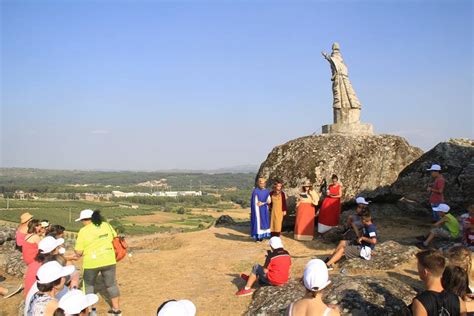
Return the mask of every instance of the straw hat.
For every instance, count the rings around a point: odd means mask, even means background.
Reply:
[[[30,213],[26,212],[27,213],[23,213],[20,217],[20,223],[23,224],[29,221],[33,218],[33,214],[32,216]]]

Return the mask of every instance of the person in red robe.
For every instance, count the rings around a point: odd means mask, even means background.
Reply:
[[[339,224],[340,213],[341,211],[341,206],[342,186],[338,181],[338,177],[334,174],[331,179],[332,179],[332,183],[328,187],[327,194],[323,202],[319,213],[318,228],[318,232],[322,235]]]

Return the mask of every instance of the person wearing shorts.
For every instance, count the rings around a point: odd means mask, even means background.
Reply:
[[[284,248],[280,237],[275,236],[270,239],[269,243],[271,250],[268,252],[264,266],[258,264],[254,265],[250,274],[251,275],[241,274],[241,278],[246,281],[246,286],[236,293],[237,296],[243,296],[252,295],[255,290],[251,288],[255,282],[258,281],[260,285],[266,286],[265,285],[279,286],[288,282],[291,263],[291,258],[288,252]]]
[[[377,242],[377,234],[376,227],[372,220],[370,213],[368,209],[367,209],[360,214],[363,226],[362,231],[362,236],[357,239],[357,242],[353,242],[348,240],[342,240],[332,254],[332,255],[325,260],[328,267],[328,270],[332,270],[334,264],[344,257],[348,259],[355,258],[362,258],[368,260],[371,258],[371,253],[374,249]]]
[[[449,213],[450,207],[446,204],[443,203],[438,206],[432,208],[434,212],[436,212],[441,219],[433,224],[434,228],[432,228],[425,241],[416,244],[420,248],[426,248],[432,241],[436,237],[448,239],[455,239],[460,237],[460,226],[458,221],[453,215]]]
[[[84,292],[87,294],[94,294],[95,290],[95,283],[99,273],[103,278],[106,290],[111,300],[111,308],[107,313],[113,315],[121,315],[119,304],[120,294],[116,279],[116,263],[115,252],[112,244],[113,238],[117,236],[116,232],[109,223],[104,220],[99,211],[85,210],[80,212],[80,216],[76,221],[80,221],[83,225],[78,234],[75,246],[75,252],[77,256],[83,257],[83,270]]]
[[[363,225],[361,219],[361,214],[367,207],[369,203],[362,197],[357,197],[356,199],[357,207],[354,214],[350,215],[347,219],[346,224],[346,229],[344,233],[345,234],[349,232],[351,228],[354,232],[357,238],[359,238],[362,236],[361,231],[363,227]]]

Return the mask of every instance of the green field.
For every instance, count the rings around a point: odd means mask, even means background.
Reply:
[[[211,216],[198,216],[192,214],[182,206],[174,205],[165,210],[160,207],[154,205],[134,204],[139,206],[138,210],[124,207],[123,206],[132,204],[124,202],[101,202],[53,200],[9,200],[7,210],[7,200],[0,197],[0,220],[17,223],[20,215],[25,212],[30,212],[36,219],[47,219],[53,224],[59,224],[65,226],[68,231],[76,232],[83,226],[73,220],[78,217],[81,210],[86,209],[100,210],[103,216],[109,220],[113,226],[129,235],[140,234],[144,234],[169,231],[174,227],[184,227],[181,231],[191,231],[206,228],[212,223],[213,219]],[[126,217],[149,215],[166,212],[175,214],[176,219],[162,223],[142,224],[133,223],[127,220],[122,219]]]

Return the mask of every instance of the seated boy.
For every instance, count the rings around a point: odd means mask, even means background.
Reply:
[[[450,207],[446,204],[440,204],[436,207],[431,208],[439,215],[441,219],[437,222],[433,224],[434,228],[432,228],[430,232],[425,241],[416,244],[421,248],[425,248],[429,246],[429,245],[435,237],[439,237],[443,238],[452,239],[458,238],[460,235],[460,229],[459,224],[457,220],[453,215],[449,213]]]
[[[430,249],[422,251],[416,254],[418,273],[420,278],[425,285],[426,290],[414,298],[411,305],[412,315],[417,316],[461,315],[465,315],[466,311],[466,306],[462,299],[456,295],[452,293],[444,291],[441,281],[442,276],[447,263],[445,258],[440,251]]]
[[[250,275],[241,274],[242,278],[247,281],[246,286],[236,293],[237,296],[244,296],[251,295],[253,292],[252,285],[258,280],[261,285],[274,285],[278,286],[284,284],[288,281],[291,264],[291,258],[288,252],[284,250],[282,242],[280,238],[275,236],[269,240],[271,251],[268,252],[264,266],[257,264],[254,266]]]
[[[360,238],[362,235],[361,231],[363,227],[363,225],[361,219],[361,213],[366,209],[369,202],[368,202],[362,197],[357,197],[356,199],[357,207],[355,211],[355,214],[350,215],[347,219],[346,224],[346,229],[344,233],[347,233],[352,227],[352,229],[356,235],[357,238]]]
[[[329,270],[333,270],[333,265],[345,256],[348,259],[361,257],[367,260],[370,260],[372,250],[374,249],[377,242],[377,236],[376,227],[372,220],[369,210],[363,211],[361,215],[362,224],[363,224],[362,232],[362,236],[357,239],[357,243],[347,240],[342,240],[334,251],[331,257],[326,259],[326,263]]]

